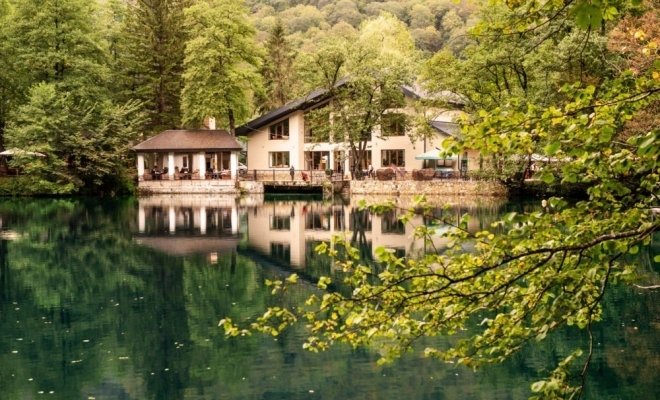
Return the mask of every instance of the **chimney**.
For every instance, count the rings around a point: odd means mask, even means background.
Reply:
[[[215,130],[216,128],[216,122],[215,118],[211,117],[209,117],[208,120],[208,126],[209,130]]]

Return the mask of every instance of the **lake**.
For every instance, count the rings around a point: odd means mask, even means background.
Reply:
[[[335,273],[334,260],[316,255],[314,247],[339,232],[349,232],[366,263],[375,263],[374,250],[381,245],[404,257],[430,250],[410,239],[413,227],[400,223],[397,211],[378,216],[359,210],[356,199],[324,202],[314,198],[229,198],[183,195],[105,200],[91,199],[0,199],[0,399],[502,399],[528,398],[531,383],[544,377],[570,350],[587,344],[585,332],[567,328],[553,333],[543,342],[530,345],[503,364],[475,371],[423,358],[418,350],[387,366],[377,367],[378,349],[337,347],[320,355],[301,350],[306,332],[299,326],[276,338],[259,335],[227,339],[217,322],[228,315],[235,321],[247,321],[277,302],[263,282],[296,272],[303,278],[286,302],[302,301],[313,289],[316,278]],[[613,286],[605,298],[604,321],[594,326],[595,352],[588,379],[586,399],[651,399],[660,397],[660,297],[657,291]],[[481,230],[506,212],[534,209],[534,202],[507,202],[491,199],[458,199],[436,199],[438,216],[471,214],[470,230]],[[658,237],[636,259],[648,281],[656,280],[660,267],[651,260],[660,248]],[[418,218],[412,224],[434,224],[433,220]],[[444,240],[438,235],[432,246],[441,248]],[[448,201],[452,207],[439,208]]]

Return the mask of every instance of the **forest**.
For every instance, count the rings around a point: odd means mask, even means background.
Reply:
[[[479,318],[477,333],[457,340],[448,348],[428,347],[426,355],[475,368],[507,359],[530,341],[540,341],[563,325],[576,326],[588,332],[589,346],[562,359],[548,376],[531,387],[539,398],[579,398],[594,348],[592,326],[602,318],[602,302],[609,285],[636,284],[640,290],[654,290],[658,284],[639,280],[648,275],[626,257],[651,244],[660,228],[660,176],[657,163],[660,146],[660,8],[657,0],[570,0],[378,1],[101,0],[0,0],[0,149],[17,149],[10,166],[24,172],[19,178],[2,179],[1,194],[129,193],[135,181],[132,145],[166,128],[200,128],[205,117],[214,116],[220,127],[232,132],[235,127],[316,87],[336,92],[332,123],[325,126],[352,140],[378,125],[384,112],[402,101],[401,85],[416,85],[429,94],[419,107],[443,106],[441,93],[457,93],[465,102],[460,139],[446,140],[442,145],[454,154],[467,148],[479,151],[501,181],[516,175],[510,161],[536,154],[561,161],[538,172],[535,179],[546,184],[581,185],[585,198],[576,202],[554,197],[543,199],[540,211],[522,214],[511,213],[475,235],[464,229],[467,221],[446,220],[448,248],[417,259],[403,259],[383,249],[375,251],[381,264],[379,272],[361,264],[350,241],[340,239],[316,249],[336,259],[351,293],[324,292],[310,297],[303,308],[270,308],[247,329],[225,319],[222,325],[229,336],[247,335],[257,330],[275,336],[302,320],[311,332],[304,347],[315,352],[343,342],[355,347],[379,342],[383,363],[399,358],[418,338],[461,332]],[[284,291],[298,280],[294,274],[285,281],[271,282],[274,294]],[[422,197],[411,212],[423,213],[427,208]],[[422,239],[434,234],[422,225],[416,232]],[[321,277],[317,286],[324,291],[332,281]],[[371,206],[374,212],[386,211],[391,205]],[[403,223],[411,216],[402,212]]]
[[[657,36],[657,2],[626,1],[606,6],[586,6],[587,2],[552,2],[546,6],[530,2],[504,3],[475,0],[335,1],[141,0],[0,0],[0,149],[22,149],[11,162],[24,173],[22,179],[2,183],[3,193],[45,194],[129,192],[134,182],[132,144],[167,128],[199,128],[206,116],[216,116],[221,127],[230,130],[253,117],[319,87],[333,88],[338,80],[351,75],[352,86],[345,94],[360,111],[346,121],[345,131],[366,130],[377,124],[387,105],[400,101],[396,90],[380,90],[405,84],[419,86],[430,94],[451,91],[466,99],[471,124],[488,119],[476,116],[502,106],[546,108],[571,98],[574,92],[563,87],[571,84],[599,86],[629,69],[635,77],[656,74]],[[484,148],[486,154],[499,152],[501,146],[523,153],[537,152],[549,143],[545,134],[535,132],[512,145],[509,138]],[[656,102],[639,110],[644,116],[625,128],[630,132],[657,125]],[[475,147],[485,145],[478,135],[468,135],[465,143],[456,145]],[[498,173],[510,173],[501,162]],[[472,136],[480,143],[469,143]],[[359,122],[368,114],[367,123]]]

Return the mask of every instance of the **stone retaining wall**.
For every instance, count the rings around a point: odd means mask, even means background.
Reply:
[[[239,181],[239,187],[242,193],[243,192],[249,194],[263,194],[264,192],[264,186],[263,182],[249,181]]]
[[[391,196],[423,194],[437,196],[485,196],[504,197],[508,194],[506,188],[497,182],[485,181],[444,180],[422,181],[415,181],[409,180],[397,181],[362,180],[364,181],[350,181],[350,195],[387,195]],[[171,194],[178,193],[201,194],[264,194],[264,183],[252,181],[239,181],[237,187],[232,181],[214,180],[178,180],[176,181],[143,181],[139,182],[138,192],[142,195],[153,194]],[[300,181],[300,186],[308,184]]]
[[[174,181],[164,180],[162,181],[140,181],[138,187],[138,191],[140,195],[155,194],[172,194],[176,193],[189,194],[239,194],[240,192],[233,181],[221,180],[176,180]]]
[[[410,180],[396,181],[362,180],[362,181],[350,181],[350,195],[357,195],[379,194],[388,195],[416,195],[421,194],[447,196],[486,196],[505,197],[507,194],[507,190],[501,183],[492,181],[453,180],[414,181]]]

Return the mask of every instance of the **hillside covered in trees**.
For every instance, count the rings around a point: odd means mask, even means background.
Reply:
[[[412,0],[390,1],[363,1],[349,0],[327,1],[268,1],[250,0],[246,2],[251,10],[255,26],[258,31],[257,38],[263,40],[281,20],[292,44],[303,51],[314,51],[316,44],[319,40],[328,36],[341,36],[353,34],[359,29],[361,23],[371,18],[375,18],[384,12],[392,14],[408,26],[418,48],[425,52],[432,53],[443,48],[448,48],[455,52],[460,52],[467,42],[468,28],[476,23],[477,0]]]
[[[387,110],[402,105],[401,85],[420,85],[433,103],[443,91],[459,94],[466,104],[459,138],[442,142],[451,154],[476,149],[494,178],[510,181],[521,177],[519,166],[534,155],[551,161],[533,177],[544,184],[576,184],[585,189],[585,201],[569,202],[559,198],[544,199],[538,212],[512,213],[476,234],[469,233],[466,220],[445,219],[447,248],[418,259],[398,258],[394,252],[378,249],[379,271],[360,264],[348,240],[318,246],[320,251],[349,259],[336,263],[353,291],[310,296],[305,307],[271,308],[249,328],[276,335],[301,319],[311,328],[306,348],[319,351],[340,342],[356,347],[378,341],[384,362],[397,358],[421,337],[464,332],[469,324],[479,333],[425,351],[429,356],[474,367],[505,360],[531,341],[544,339],[549,332],[571,324],[587,331],[589,342],[583,358],[579,350],[557,363],[557,368],[531,388],[542,398],[579,398],[595,344],[591,326],[601,319],[603,298],[609,285],[636,280],[647,271],[627,258],[651,243],[660,228],[660,177],[657,166],[660,149],[660,9],[658,0],[473,0],[337,1],[143,0],[0,0],[0,149],[16,149],[10,166],[24,171],[22,176],[2,182],[3,193],[40,194],[101,193],[129,189],[134,181],[132,145],[166,128],[199,128],[210,115],[229,131],[264,111],[277,107],[315,87],[332,91],[333,101],[319,116],[326,122],[319,131],[359,147]],[[222,324],[229,335],[250,334],[226,319]],[[295,275],[284,282],[271,282],[275,293],[296,282]],[[415,231],[422,239],[437,234],[427,225]],[[317,287],[325,290],[332,281],[321,277]],[[425,212],[422,198],[414,211]]]

